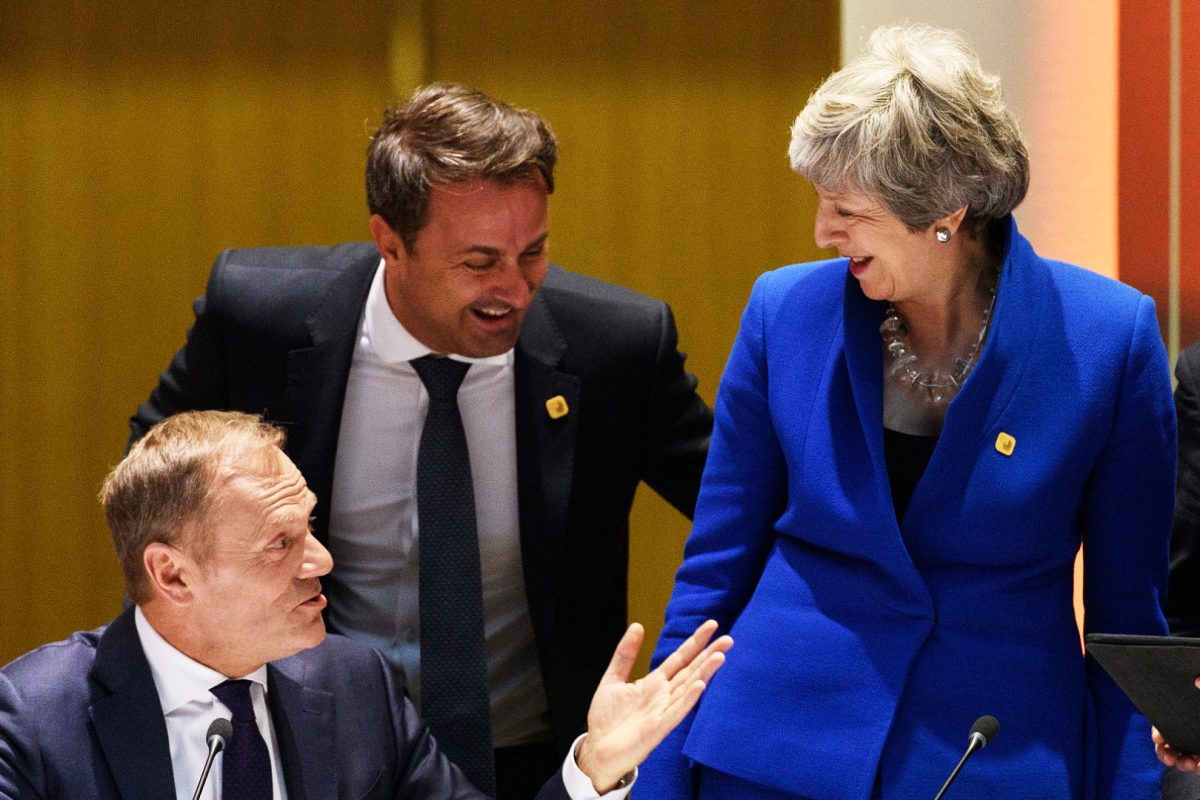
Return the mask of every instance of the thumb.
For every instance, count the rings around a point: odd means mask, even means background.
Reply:
[[[640,652],[644,639],[645,634],[644,629],[640,624],[635,622],[629,626],[617,646],[601,681],[602,684],[616,682],[627,682],[630,674]]]

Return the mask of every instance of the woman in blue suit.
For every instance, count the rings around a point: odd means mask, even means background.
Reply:
[[[982,713],[997,716],[1004,732],[963,770],[949,795],[962,798],[1140,800],[1157,796],[1160,773],[1146,723],[1080,646],[1072,604],[1073,559],[1083,543],[1086,628],[1095,632],[1166,633],[1159,607],[1171,520],[1175,434],[1168,368],[1151,298],[1096,273],[1037,256],[1010,216],[1028,186],[1028,155],[997,86],[960,35],[922,26],[878,30],[860,57],[825,81],[796,120],[790,151],[792,164],[819,192],[815,242],[838,251],[839,259],[784,267],[757,280],[720,387],[713,439],[695,519],[658,648],[660,658],[710,616],[730,630],[739,647],[692,717],[661,746],[641,772],[638,797],[855,800],[933,797],[965,748],[969,726]]]

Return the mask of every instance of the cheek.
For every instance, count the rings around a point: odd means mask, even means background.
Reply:
[[[544,281],[548,271],[548,261],[543,260],[537,265],[526,272],[526,281],[531,292],[536,292]]]

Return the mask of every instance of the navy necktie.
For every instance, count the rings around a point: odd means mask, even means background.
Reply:
[[[272,770],[267,746],[258,728],[249,691],[251,681],[242,679],[225,681],[209,690],[232,712],[233,735],[223,753],[222,780],[222,800],[272,800]]]
[[[445,754],[460,767],[478,789],[494,796],[495,784],[483,619],[480,556],[469,453],[457,401],[457,391],[470,365],[445,358],[428,356],[411,361],[431,398],[420,441],[417,467],[421,711]]]

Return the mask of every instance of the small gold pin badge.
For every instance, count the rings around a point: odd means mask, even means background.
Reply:
[[[550,418],[554,420],[560,419],[566,416],[569,411],[569,407],[565,398],[561,395],[556,395],[546,401],[545,405]]]
[[[1014,437],[1009,434],[1004,432],[1000,432],[997,437],[995,443],[995,449],[1006,457],[1012,455],[1015,449],[1016,441]]]

